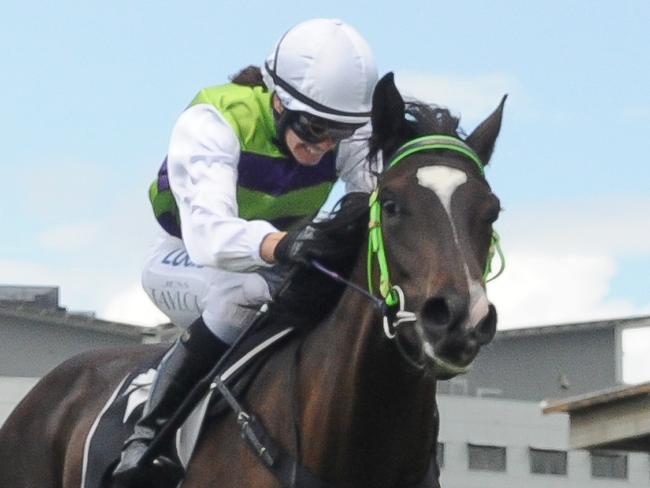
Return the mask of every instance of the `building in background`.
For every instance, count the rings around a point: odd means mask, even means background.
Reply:
[[[176,336],[177,330],[170,324],[148,328],[96,319],[92,314],[70,313],[59,304],[59,291],[57,287],[0,286],[0,425],[19,401],[40,377],[65,360],[76,354],[93,349],[169,341]]]
[[[482,349],[469,374],[441,384],[438,391],[480,397],[489,396],[539,402],[545,399],[564,399],[609,388],[623,384],[623,333],[627,330],[650,326],[650,317],[642,317],[506,330],[498,332],[494,341]]]
[[[648,454],[614,449],[631,445],[601,444],[599,449],[571,449],[569,438],[571,428],[569,414],[543,415],[542,406],[571,402],[582,396],[588,397],[596,391],[629,390],[629,398],[639,400],[641,387],[623,387],[622,337],[625,330],[650,326],[650,317],[643,317],[499,331],[492,343],[484,347],[470,372],[466,375],[438,384],[438,399],[441,422],[439,452],[443,488],[519,488],[650,487],[650,460]],[[631,425],[631,416],[627,424],[627,429],[643,435],[642,424]],[[597,419],[587,417],[586,423],[597,429],[593,424]],[[620,424],[622,418],[610,420],[613,424]],[[582,446],[596,448],[596,444]]]
[[[570,402],[597,391],[632,388],[622,386],[622,334],[625,329],[650,326],[650,317],[644,317],[511,330],[498,332],[493,342],[484,347],[469,374],[438,384],[438,399],[441,421],[438,454],[443,488],[638,488],[650,486],[650,460],[648,454],[616,450],[613,444],[597,450],[569,449],[570,418],[567,412],[544,416],[540,402],[559,404]],[[89,349],[172,340],[178,332],[173,326],[167,325],[149,329],[95,319],[92,315],[69,313],[58,305],[58,289],[37,287],[0,287],[0,422],[39,377],[70,356]]]

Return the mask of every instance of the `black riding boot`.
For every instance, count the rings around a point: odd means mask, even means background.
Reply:
[[[200,317],[188,329],[173,345],[161,361],[141,418],[135,425],[134,432],[125,442],[119,463],[113,472],[113,480],[118,486],[126,488],[146,486],[156,486],[152,479],[168,480],[181,479],[184,473],[181,465],[164,455],[160,455],[150,465],[142,466],[140,461],[152,440],[175,412],[189,392],[210,370],[227,349],[228,345],[215,336],[206,326]]]

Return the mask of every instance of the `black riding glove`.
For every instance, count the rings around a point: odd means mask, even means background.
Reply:
[[[274,257],[277,262],[281,264],[309,264],[312,259],[319,260],[325,258],[332,257],[337,255],[336,243],[331,239],[322,231],[311,225],[308,225],[302,228],[288,232],[278,243],[274,251]]]

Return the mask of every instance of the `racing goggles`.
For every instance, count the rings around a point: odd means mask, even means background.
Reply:
[[[352,136],[354,132],[365,124],[352,124],[333,121],[319,117],[303,112],[292,112],[288,122],[288,127],[293,130],[300,139],[308,143],[315,144],[320,143],[328,139],[337,142]]]

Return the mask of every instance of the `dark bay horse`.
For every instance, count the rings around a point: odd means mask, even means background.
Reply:
[[[368,212],[368,196],[347,199],[340,211],[342,218],[321,224],[350,249],[350,260],[324,264],[363,287],[370,281],[393,306],[386,320],[373,302],[355,290],[330,281],[314,269],[303,269],[284,301],[270,310],[279,319],[301,323],[301,333],[286,342],[265,362],[242,400],[263,422],[272,437],[329,487],[420,488],[435,456],[438,427],[435,393],[436,379],[446,379],[465,371],[496,330],[496,313],[485,294],[484,275],[489,259],[493,224],[499,213],[499,202],[484,178],[482,166],[489,162],[500,128],[504,102],[464,140],[458,133],[458,121],[447,110],[403,101],[390,73],[379,82],[374,94],[372,152],[393,163],[381,173],[372,211]],[[73,358],[49,373],[21,402],[0,431],[0,486],[4,488],[76,488],[80,487],[82,450],[90,425],[123,376],[137,364],[160,353],[160,348],[145,346],[133,349],[97,351]],[[233,414],[208,421],[189,466],[182,488],[257,488],[281,486],[242,441]],[[425,487],[440,486],[433,478]],[[367,233],[369,212],[372,237]]]

